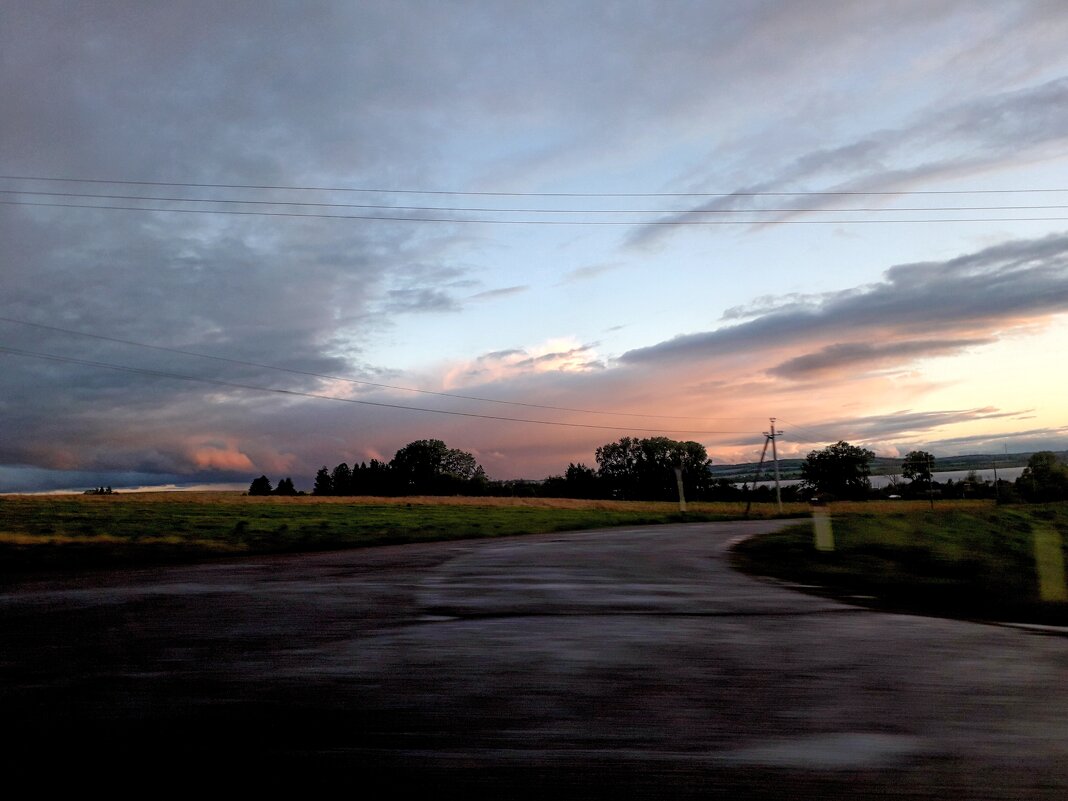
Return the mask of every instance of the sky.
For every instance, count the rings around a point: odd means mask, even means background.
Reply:
[[[699,441],[718,464],[755,460],[774,417],[780,456],[794,457],[842,439],[892,457],[919,448],[941,455],[1068,449],[1068,47],[1068,4],[1061,2],[556,2],[9,2],[0,15],[0,493],[97,486],[246,484],[261,472],[308,489],[318,466],[389,458],[407,442],[433,437],[474,454],[492,479],[541,478],[593,460],[597,446],[630,435]]]

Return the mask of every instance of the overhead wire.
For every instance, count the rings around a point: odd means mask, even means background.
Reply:
[[[316,186],[175,182],[45,176],[0,175],[0,180],[126,186],[363,193],[386,195],[418,195],[467,197],[562,198],[699,198],[951,196],[1065,193],[1068,189],[1052,187],[942,190],[820,190],[701,192],[515,192],[412,189],[388,189],[377,187]],[[168,213],[223,214],[247,216],[519,225],[615,225],[682,226],[811,224],[877,224],[1065,221],[1068,217],[1057,216],[1037,217],[923,218],[902,219],[666,220],[638,221],[594,220],[510,220],[452,217],[354,215],[225,209],[168,208],[0,200],[0,205],[29,206]],[[37,191],[4,188],[0,194],[169,202],[291,206],[455,213],[600,214],[651,214],[870,213],[938,211],[1019,211],[1067,208],[1062,205],[963,206],[932,206],[919,208],[749,209],[523,209],[447,206],[409,206],[378,204],[356,204],[223,198],[182,198]],[[47,326],[7,318],[3,320],[140,347],[331,380],[458,399],[578,413],[668,419],[736,419],[740,418],[701,418],[600,411],[503,400],[409,388],[267,365]],[[541,424],[614,429],[619,427],[511,418],[413,407],[233,383],[148,370],[152,374],[260,391],[275,392],[419,411]],[[143,373],[142,369],[0,347],[4,352]],[[782,421],[803,433],[807,428]],[[669,432],[674,433],[749,433],[745,432]]]
[[[407,189],[392,189],[369,187],[314,186],[180,182],[41,176],[0,175],[0,180],[8,180],[146,186],[272,190],[343,192],[391,194],[407,194],[512,197],[573,197],[592,198],[615,197],[619,198],[664,197],[733,197],[836,196],[952,195],[1068,192],[1068,188],[1024,188],[945,190],[815,190],[769,191],[695,192],[520,192]]]
[[[275,387],[268,387],[152,369],[32,351],[0,345],[0,352],[26,357],[143,375],[194,382],[243,390],[339,402],[371,407],[463,417],[467,418],[571,428],[619,431],[623,430],[642,433],[709,435],[750,433],[745,431],[726,431],[636,428],[629,426],[604,425],[513,417],[420,407],[336,396]]]
[[[165,202],[275,206],[294,206],[318,208],[348,208],[391,211],[440,211],[454,213],[525,213],[548,214],[676,214],[697,215],[702,214],[805,213],[884,213],[938,211],[996,211],[1059,210],[1068,209],[1066,204],[974,206],[948,206],[808,208],[797,207],[781,208],[654,209],[604,208],[547,208],[475,206],[420,206],[385,204],[367,204],[324,202],[300,200],[270,200],[227,198],[202,198],[149,195],[129,195],[94,193],[33,191],[20,189],[0,189],[0,195],[26,195],[38,197],[48,197]]]
[[[682,416],[597,410],[506,400],[429,390],[344,377],[209,354],[177,348],[150,344],[122,338],[22,320],[0,315],[0,321],[65,334],[78,336],[162,352],[170,353],[260,369],[266,369],[286,373],[377,388],[455,399],[529,408],[585,414],[656,419],[687,420],[745,420],[753,418],[731,418],[700,416]]]
[[[465,224],[554,226],[685,226],[788,225],[830,225],[945,223],[1041,222],[1068,220],[1068,216],[1026,217],[931,218],[893,219],[818,219],[692,220],[648,220],[644,221],[600,220],[492,219],[482,218],[373,215],[353,215],[287,212],[255,211],[227,209],[153,208],[149,207],[0,200],[0,205],[35,207],[70,208],[161,213],[196,214],[376,221]]]
[[[885,207],[679,209],[583,208],[525,208],[448,205],[407,205],[388,203],[342,203],[317,200],[258,198],[205,198],[39,190],[19,186],[0,188],[0,195],[201,205],[197,207],[164,208],[140,205],[18,200],[0,200],[0,205],[169,213],[432,223],[551,226],[605,226],[850,225],[932,223],[1045,222],[1068,220],[1066,216],[1039,216],[923,217],[859,219],[829,219],[806,217],[802,219],[698,219],[694,217],[784,214],[911,214],[927,212],[990,212],[1056,210],[1068,208],[1062,204],[964,205]],[[919,190],[820,190],[701,192],[501,192],[361,187],[154,181],[30,175],[0,175],[0,181],[34,182],[115,186],[303,192],[358,193],[401,196],[603,199],[674,198],[726,198],[968,196],[1068,192],[1068,188],[1042,187],[1007,189]],[[576,215],[637,215],[659,215],[662,219],[574,219]],[[489,215],[553,215],[571,217],[566,219],[485,217]],[[271,206],[274,210],[209,208],[204,205]],[[378,212],[373,214],[325,213],[326,209],[352,209]],[[320,211],[296,211],[292,206]]]
[[[816,427],[810,427],[809,424],[799,425],[786,420],[782,418],[778,418],[780,422],[792,429],[801,432],[802,437],[792,436],[788,438],[792,441],[815,444],[821,443],[836,442],[844,439],[840,434],[832,436],[826,436],[827,431],[822,431]]]

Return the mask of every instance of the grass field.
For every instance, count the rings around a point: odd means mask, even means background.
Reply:
[[[0,496],[0,572],[199,560],[248,554],[322,550],[438,540],[481,538],[629,525],[740,519],[745,504],[695,503],[684,518],[675,504],[554,499],[435,497],[385,498],[254,497],[224,492],[171,493],[88,496]],[[973,618],[1068,624],[1068,602],[1059,599],[1064,593],[1065,544],[1068,540],[1068,504],[999,507],[988,501],[939,501],[933,510],[924,502],[878,501],[832,505],[834,551],[816,550],[811,520],[737,545],[731,556],[738,569],[807,586],[808,590],[882,608]],[[774,504],[754,504],[750,517],[765,518],[777,515]],[[783,509],[788,516],[809,517],[808,504],[792,504]]]
[[[1065,544],[1068,540],[1068,504],[1000,507],[985,501],[938,502],[934,511],[922,503],[904,505],[900,502],[836,504],[831,509],[834,550],[820,551],[814,547],[813,523],[809,522],[738,544],[731,553],[735,566],[745,571],[801,584],[811,591],[878,608],[968,618],[1068,625],[1068,607],[1064,583]]]
[[[0,572],[55,566],[98,566],[126,563],[189,560],[254,553],[319,550],[438,540],[491,537],[625,525],[734,519],[743,516],[744,504],[691,504],[684,519],[675,504],[584,500],[442,497],[375,498],[311,497],[253,497],[225,492],[171,493],[120,494],[107,496],[0,496]],[[777,513],[773,504],[753,505],[751,517],[768,517]],[[787,507],[787,514],[805,514],[805,505]]]

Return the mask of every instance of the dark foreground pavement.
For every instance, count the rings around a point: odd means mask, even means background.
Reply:
[[[776,523],[752,522],[639,528],[386,548],[22,582],[1,591],[0,710],[15,744],[4,749],[8,777],[81,760],[89,778],[135,765],[187,781],[214,767],[265,782],[345,777],[351,787],[382,783],[432,792],[458,786],[470,797],[1057,798],[1068,796],[1068,639],[990,625],[869,612],[738,575],[725,562],[730,539],[772,528]]]

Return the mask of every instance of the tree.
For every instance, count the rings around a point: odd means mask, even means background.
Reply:
[[[443,475],[462,480],[471,480],[481,468],[472,454],[458,449],[447,449],[441,463],[441,471]]]
[[[413,441],[397,451],[389,466],[397,487],[402,494],[435,494],[470,491],[476,484],[480,486],[486,482],[485,474],[472,454],[458,449],[450,449],[443,441],[435,439]]]
[[[1028,464],[1016,482],[1017,490],[1026,500],[1036,502],[1047,502],[1068,499],[1068,468],[1053,451],[1041,451],[1033,454],[1028,460]]]
[[[277,487],[274,491],[274,495],[285,496],[295,496],[297,493],[292,480],[289,476],[280,480]]]
[[[358,489],[359,494],[380,496],[394,494],[396,491],[389,465],[372,458],[370,462],[365,468],[361,463]]]
[[[272,482],[264,475],[253,480],[250,485],[248,492],[249,496],[264,496],[272,494]]]
[[[626,498],[637,496],[639,487],[639,462],[641,455],[639,440],[629,437],[622,437],[618,442],[608,443],[596,449],[595,458],[598,465],[597,474],[608,486],[613,494]]]
[[[803,462],[801,468],[803,483],[805,490],[836,497],[859,499],[865,497],[870,489],[870,461],[875,458],[874,452],[842,441],[823,449],[811,451]]]
[[[589,499],[603,497],[602,483],[595,470],[583,464],[570,463],[563,476],[557,475],[547,477],[543,483],[544,495],[548,497],[579,498]]]
[[[601,492],[598,477],[595,470],[581,463],[569,463],[563,477],[564,482],[568,493],[567,497],[586,498],[596,498],[600,496]]]
[[[415,493],[426,491],[443,472],[443,465],[448,449],[443,441],[435,439],[412,441],[397,451],[391,461],[390,466],[396,477],[402,493]]]
[[[699,442],[678,442],[665,437],[641,439],[623,437],[617,442],[605,444],[596,450],[597,474],[613,494],[629,499],[670,500],[677,496],[675,469],[681,468],[685,491],[689,497],[694,498],[707,494],[711,485],[707,452]]]
[[[332,491],[334,495],[347,495],[351,494],[352,484],[352,473],[347,463],[343,462],[336,466],[331,474],[331,479]]]
[[[934,461],[933,455],[925,451],[918,450],[908,453],[902,463],[902,475],[914,484],[925,485],[931,483]]]
[[[333,484],[330,472],[324,464],[317,472],[314,480],[313,491],[313,495],[325,496],[333,494]]]

